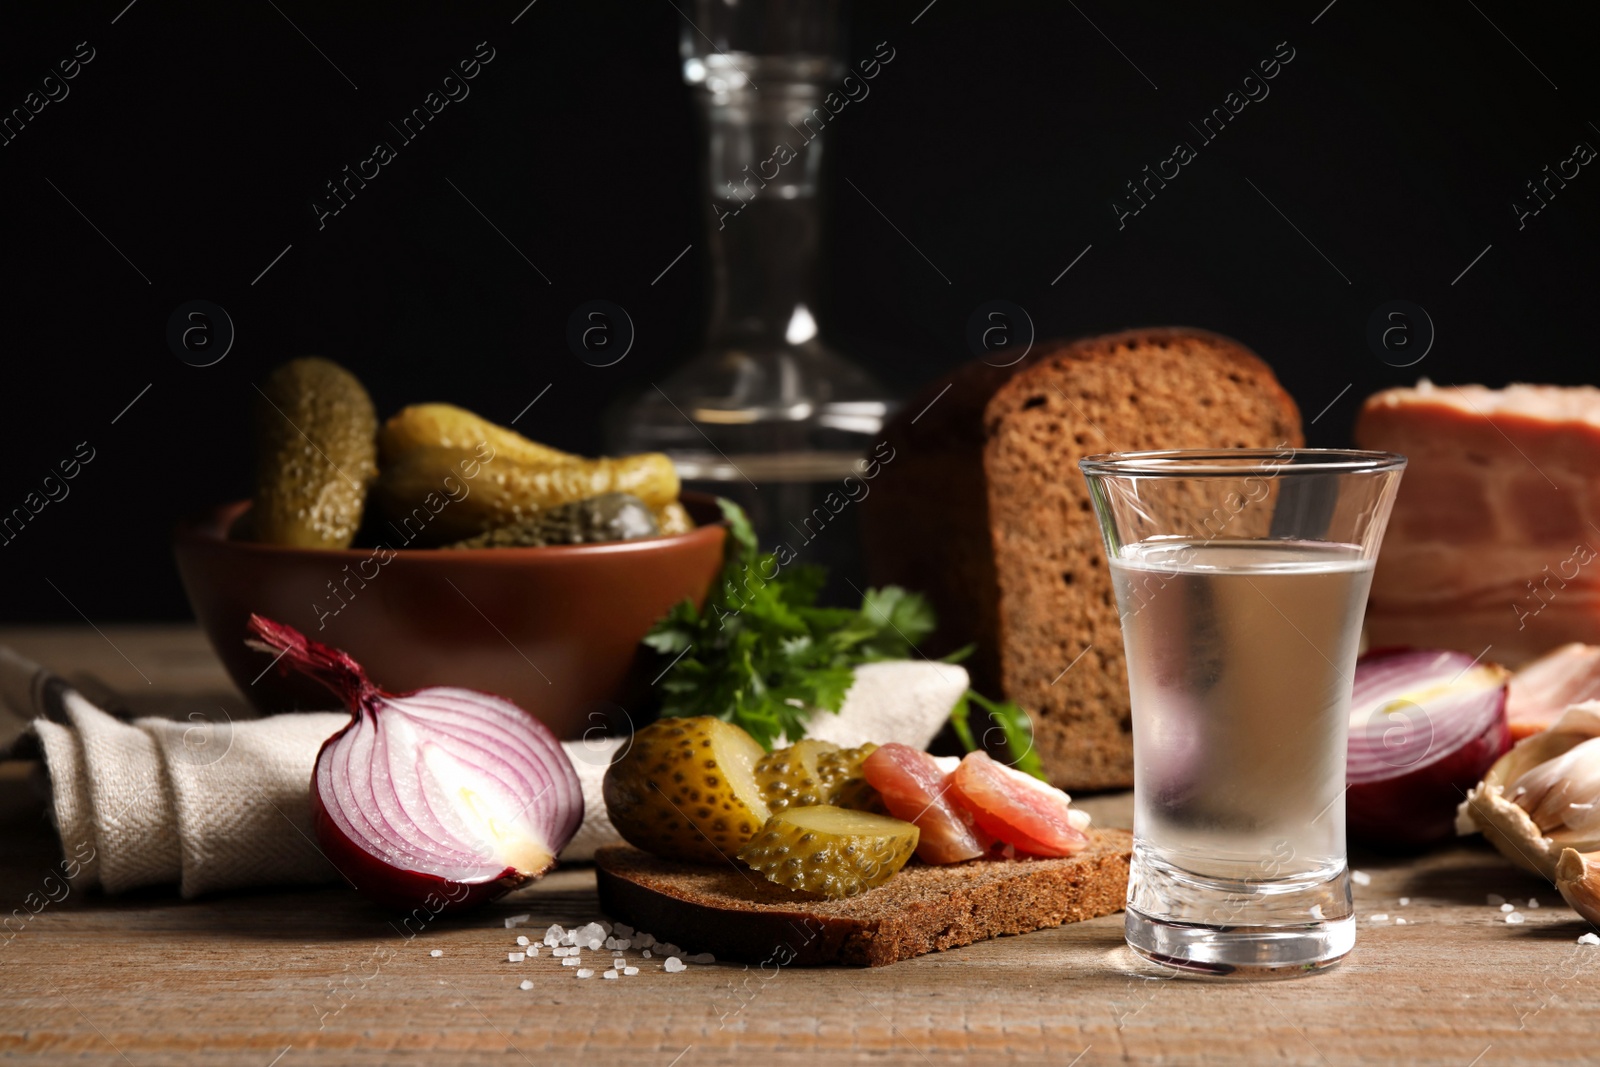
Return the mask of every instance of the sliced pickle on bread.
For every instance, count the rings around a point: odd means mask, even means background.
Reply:
[[[768,753],[757,763],[755,771],[763,796],[771,811],[776,812],[792,806],[817,805],[830,802],[832,791],[824,786],[819,760],[837,751],[837,746],[817,739],[803,739],[790,746]]]
[[[755,774],[756,764],[765,754],[760,744],[741,728],[710,716],[663,719],[640,730],[604,775],[603,792],[609,818],[623,838],[636,847],[668,859],[719,863],[734,856],[766,822],[770,813]]]
[[[828,805],[790,807],[773,815],[738,854],[738,858],[773,882],[790,889],[835,899],[853,896],[888,882],[907,862],[917,846],[919,831],[915,825],[890,817]]]

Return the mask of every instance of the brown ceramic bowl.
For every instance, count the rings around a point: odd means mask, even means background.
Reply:
[[[236,685],[263,711],[331,707],[335,699],[313,683],[269,669],[270,657],[245,647],[246,623],[252,611],[295,627],[313,639],[347,650],[381,688],[395,693],[438,684],[470,687],[506,697],[541,719],[560,738],[576,738],[595,725],[612,724],[637,707],[661,665],[639,642],[659,616],[686,597],[701,603],[721,563],[725,530],[712,497],[686,492],[682,500],[700,526],[689,533],[610,544],[465,550],[399,549],[386,560],[372,549],[302,549],[227,540],[228,531],[250,506],[240,501],[179,527],[175,536],[175,557],[192,609]]]

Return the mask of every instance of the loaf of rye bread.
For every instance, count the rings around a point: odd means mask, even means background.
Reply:
[[[1126,830],[1095,830],[1089,849],[1068,859],[981,859],[949,866],[928,866],[914,860],[883,885],[855,897],[832,901],[795,893],[734,862],[712,865],[666,860],[624,845],[602,848],[594,855],[601,909],[615,920],[689,951],[776,968],[834,963],[859,966],[878,966],[1003,935],[1017,934],[1114,913],[1124,907],[1132,838]]]
[[[938,612],[939,630],[921,649],[934,657],[971,643],[977,648],[968,665],[979,692],[1014,700],[1032,714],[1037,749],[1052,783],[1066,790],[1124,788],[1133,785],[1130,707],[1118,612],[1089,493],[1076,461],[1096,453],[1155,449],[1301,446],[1299,410],[1263,361],[1235,340],[1192,328],[1153,328],[1042,346],[1009,368],[973,362],[927,387],[885,430],[893,452],[863,503],[862,526],[868,575],[873,584],[896,584],[927,594]]]

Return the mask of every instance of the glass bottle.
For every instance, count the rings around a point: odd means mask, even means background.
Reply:
[[[759,4],[701,0],[682,32],[683,70],[698,112],[710,201],[705,238],[711,273],[709,321],[704,345],[682,366],[617,412],[611,426],[612,447],[624,451],[662,451],[671,455],[686,488],[728,497],[744,506],[766,548],[787,544],[798,558],[837,568],[840,599],[853,599],[847,582],[859,568],[855,505],[843,479],[856,475],[892,407],[888,395],[866,372],[820,341],[815,314],[815,284],[821,227],[818,182],[827,113],[821,100],[842,78],[837,0],[781,0]]]

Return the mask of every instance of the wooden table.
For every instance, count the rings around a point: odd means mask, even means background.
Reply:
[[[182,903],[173,892],[147,891],[118,898],[77,891],[45,907],[0,948],[0,1060],[141,1064],[185,1062],[252,1067],[320,1063],[712,1065],[929,1064],[1000,1058],[1083,1067],[1118,1062],[1176,1064],[1575,1064],[1600,1062],[1600,949],[1575,943],[1587,928],[1548,886],[1512,868],[1487,847],[1466,845],[1414,860],[1354,857],[1372,881],[1356,889],[1361,938],[1351,958],[1331,972],[1292,981],[1241,984],[1171,980],[1138,963],[1122,945],[1120,916],[936,954],[877,970],[767,970],[717,964],[670,975],[649,960],[633,978],[583,980],[548,954],[516,965],[505,960],[516,933],[600,919],[590,871],[569,869],[467,918],[439,921],[412,941],[399,937],[385,915],[344,889],[241,893]],[[137,709],[187,702],[238,707],[240,701],[196,631],[190,628],[110,628],[0,631],[0,641],[68,675],[85,672]],[[60,859],[37,781],[26,765],[10,763],[0,777],[0,911],[19,907]],[[1097,819],[1127,825],[1127,796],[1091,800]],[[1489,892],[1517,901],[1526,922],[1508,926]],[[505,916],[530,913],[527,926],[508,931]]]

